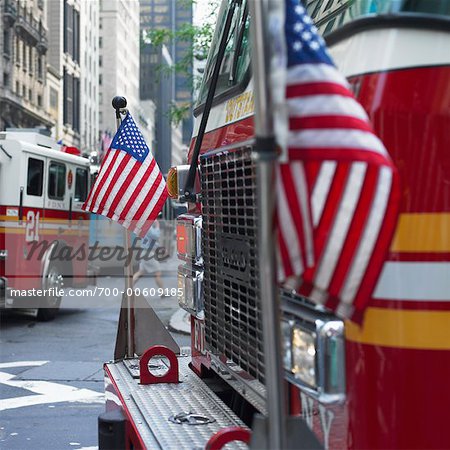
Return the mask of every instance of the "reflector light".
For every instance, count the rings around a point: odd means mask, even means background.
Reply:
[[[167,186],[167,190],[170,197],[174,199],[179,199],[184,196],[184,189],[188,176],[190,165],[179,165],[171,168],[168,173],[166,182]],[[193,194],[198,194],[200,191],[200,180],[198,170],[195,177],[194,190]]]
[[[166,186],[167,184],[167,190],[169,197],[173,198],[174,199],[178,199],[178,178],[177,167],[172,167],[169,171],[167,177]]]
[[[203,277],[203,272],[187,265],[180,265],[178,269],[178,293],[179,291],[178,299],[180,307],[199,318],[203,318],[204,315],[203,310],[202,283]]]
[[[201,242],[201,235],[202,221],[201,216],[190,215],[188,214],[182,214],[177,219],[177,246],[178,258],[195,265],[199,265],[202,263]]]

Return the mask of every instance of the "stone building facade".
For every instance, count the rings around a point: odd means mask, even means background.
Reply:
[[[27,128],[42,126],[49,128],[55,123],[47,112],[46,85],[47,69],[48,33],[44,0],[0,0],[0,21],[1,25],[0,40],[0,130],[10,127]]]

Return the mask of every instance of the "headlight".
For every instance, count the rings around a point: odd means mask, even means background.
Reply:
[[[316,375],[316,334],[315,334],[294,326],[292,334],[292,367],[291,369],[294,376],[313,388],[317,388]]]
[[[201,241],[201,236],[202,220],[201,216],[196,216],[188,214],[178,216],[177,221],[177,252],[179,258],[192,264],[202,264]]]
[[[2,250],[0,250],[0,260],[6,260],[8,255],[8,250],[4,249]]]
[[[291,371],[292,365],[292,330],[294,322],[287,320],[282,320],[281,323],[282,345],[283,347],[283,366],[286,371]]]
[[[178,299],[180,307],[184,309],[199,318],[203,318],[203,303],[202,290],[203,272],[201,271],[186,265],[180,265],[178,269],[178,293],[179,291]]]
[[[331,403],[340,402],[345,399],[345,349],[344,322],[331,315],[306,306],[301,304],[296,304],[290,297],[287,303],[284,298],[283,307],[284,312],[281,326],[283,349],[283,362],[287,379],[306,393],[323,403]]]

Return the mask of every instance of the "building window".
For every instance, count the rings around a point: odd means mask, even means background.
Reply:
[[[27,47],[25,43],[26,42],[23,42],[22,47],[22,66],[25,71],[27,67],[27,62],[26,53]]]
[[[11,52],[10,45],[10,36],[9,29],[5,29],[3,34],[5,35],[3,36],[4,42],[4,51],[3,49],[4,54],[9,56]]]
[[[102,37],[99,37],[99,48],[102,48]]]
[[[43,77],[43,69],[42,56],[41,56],[39,57],[38,58],[38,78],[42,79]]]
[[[44,165],[44,161],[37,159],[33,158],[29,158],[28,162],[27,185],[27,195],[38,196],[42,196],[43,178]]]
[[[101,93],[99,93],[99,104],[102,105],[103,103],[103,94]]]
[[[28,94],[28,98],[31,103],[32,101],[32,91],[33,90],[29,89]]]
[[[26,87],[24,86],[22,86],[22,96],[25,100],[26,96]]]
[[[80,131],[80,79],[72,77],[72,82],[73,94],[72,93],[73,122],[72,120],[73,129],[78,132]]]
[[[99,67],[102,67],[102,55],[100,55],[99,58]]]
[[[16,89],[16,94],[19,95],[20,95],[20,85],[18,81],[16,81],[16,87],[15,91]]]
[[[3,83],[4,87],[8,88],[9,86],[9,74],[6,72],[4,72],[3,75]]]
[[[43,96],[39,95],[37,97],[37,102],[39,107],[42,107],[42,97]]]
[[[66,167],[64,164],[52,161],[49,166],[48,189],[48,196],[50,199],[63,200],[65,193]]]
[[[18,64],[20,64],[20,41],[18,37],[16,37],[15,44],[15,62]]]
[[[31,47],[29,47],[29,52],[28,56],[29,61],[28,63],[30,75],[32,75],[33,69],[33,48]]]
[[[58,109],[58,94],[57,90],[51,87],[50,90],[49,94],[50,100],[49,98],[50,104],[50,108],[55,111],[59,110]]]
[[[78,11],[74,10],[73,11],[73,58],[75,62],[79,62],[79,58],[80,54],[79,50],[80,44],[79,46],[80,41],[79,36],[80,38],[80,16]]]
[[[102,85],[102,74],[99,74],[99,85]]]

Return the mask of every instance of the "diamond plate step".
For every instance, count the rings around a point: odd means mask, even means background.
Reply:
[[[184,356],[178,357],[180,384],[166,384],[140,385],[138,380],[132,376],[135,375],[134,367],[139,364],[137,359],[116,363],[108,363],[106,366],[125,401],[125,405],[133,419],[137,429],[148,448],[203,450],[207,442],[212,435],[223,428],[233,426],[247,428],[243,423],[208,387],[208,386],[189,369],[188,364],[191,358]],[[182,413],[189,413],[207,417],[210,421],[200,425],[194,425],[186,423],[175,423],[174,418]],[[227,444],[227,449],[248,449],[244,443]]]

